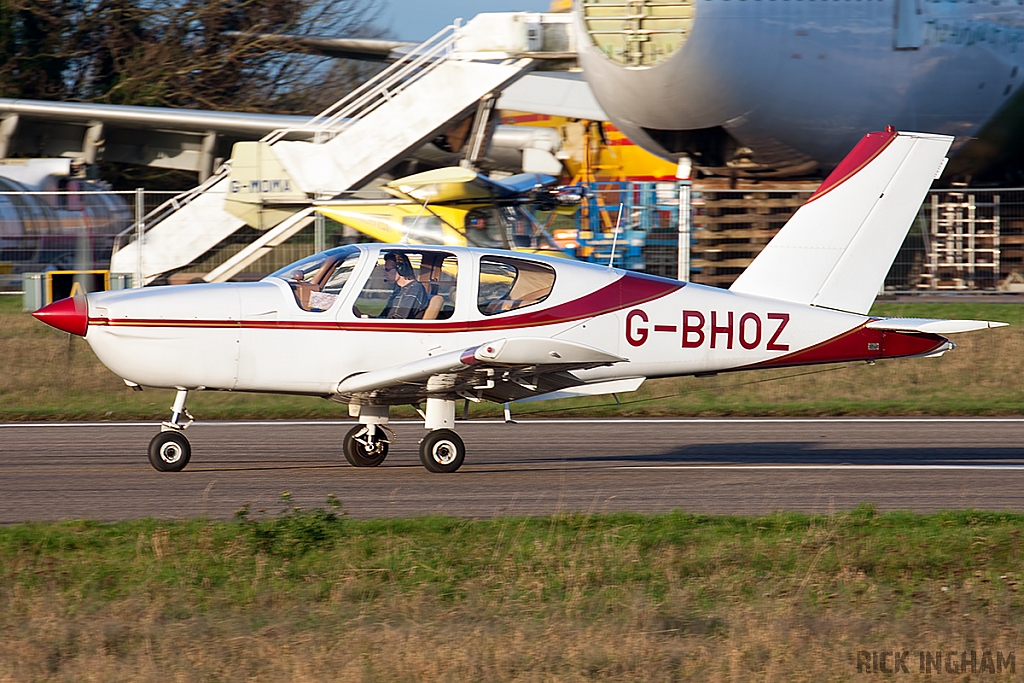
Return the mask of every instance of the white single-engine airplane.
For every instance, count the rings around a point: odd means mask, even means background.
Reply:
[[[355,466],[378,466],[395,437],[387,425],[390,405],[420,405],[428,434],[420,443],[420,460],[430,472],[455,472],[463,463],[466,448],[454,429],[457,400],[508,402],[532,397],[612,393],[637,389],[644,379],[798,365],[939,355],[954,347],[942,334],[1000,326],[1001,322],[876,318],[866,314],[929,186],[942,169],[952,137],[889,131],[867,134],[728,291],[556,258],[460,247],[374,244],[340,247],[306,258],[256,283],[187,285],[98,293],[58,301],[34,313],[37,318],[61,330],[84,336],[102,362],[129,384],[178,389],[171,418],[149,445],[149,460],[158,471],[179,471],[189,462],[191,449],[183,431],[192,420],[184,405],[188,391],[206,389],[315,395],[346,403],[359,422],[344,438],[344,456]]]

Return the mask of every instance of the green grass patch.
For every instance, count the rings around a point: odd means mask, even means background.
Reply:
[[[874,365],[826,366],[745,372],[706,378],[684,378],[649,381],[637,392],[620,396],[621,406],[607,396],[526,404],[514,408],[515,415],[680,416],[971,415],[1020,415],[1024,404],[1024,388],[1018,379],[1024,375],[1024,305],[967,302],[927,304],[881,302],[871,312],[888,316],[981,319],[1009,322],[1011,327],[952,336],[959,347],[941,358],[883,361]],[[119,419],[165,420],[174,395],[171,391],[151,390],[132,392],[97,360],[83,339],[58,332],[24,314],[17,298],[0,297],[0,420]],[[347,416],[346,407],[317,398],[219,392],[197,392],[189,397],[189,410],[201,419],[340,418]],[[499,405],[472,405],[471,417],[499,416]],[[412,409],[398,406],[393,413],[396,417],[414,417]]]
[[[347,518],[332,499],[324,509],[305,511],[285,500],[277,516],[244,510],[235,523],[144,520],[106,524],[80,521],[0,527],[0,678],[15,680],[243,680],[650,680],[851,680],[856,672],[854,654],[861,650],[1014,651],[1020,644],[1024,515],[968,511],[925,515],[877,513],[870,506],[829,516],[780,513],[757,518],[704,516],[685,513],[588,515],[472,520],[437,517],[360,521]]]

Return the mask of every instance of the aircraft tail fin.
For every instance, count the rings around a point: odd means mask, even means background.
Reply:
[[[731,291],[864,314],[869,310],[933,180],[943,171],[952,136],[897,132],[891,129],[866,135],[731,286]]]
[[[269,143],[255,141],[243,141],[234,144],[224,206],[227,211],[259,230],[265,230],[278,224],[295,213],[300,208],[308,205],[308,197],[291,176],[275,154]]]

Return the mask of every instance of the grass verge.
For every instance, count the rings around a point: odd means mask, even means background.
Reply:
[[[891,316],[983,319],[1010,322],[1012,327],[954,336],[959,348],[942,358],[884,361],[875,365],[831,366],[745,372],[708,378],[686,378],[649,381],[638,392],[622,396],[623,406],[606,397],[545,402],[516,406],[515,415],[680,416],[768,415],[1016,415],[1022,412],[1024,389],[1019,380],[1024,374],[1024,306],[1013,304],[920,304],[884,303],[876,305],[872,313]],[[155,390],[132,392],[97,360],[84,340],[51,329],[20,311],[20,301],[0,296],[0,420],[97,419],[167,419],[174,392]],[[338,418],[347,416],[346,407],[316,398],[199,391],[188,398],[190,410],[201,419],[292,418]],[[472,406],[471,417],[500,416],[500,405]],[[412,409],[398,408],[394,415],[412,418]]]
[[[901,513],[876,514],[870,507],[828,516],[778,514],[757,518],[623,514],[478,521],[444,518],[350,521],[332,500],[324,510],[304,511],[288,507],[279,516],[248,515],[236,523],[144,520],[111,524],[79,522],[0,527],[0,680],[21,680],[572,681],[833,681],[857,679],[858,652],[908,651],[908,681],[918,676],[918,652],[955,652],[955,667],[961,654],[1016,656],[1024,621],[1022,515],[962,511],[924,516]],[[977,679],[943,671],[942,680]],[[1015,680],[1007,671],[984,680]]]

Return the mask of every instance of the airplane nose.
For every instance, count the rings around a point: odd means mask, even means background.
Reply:
[[[88,326],[88,304],[85,296],[76,296],[56,301],[32,313],[33,317],[62,331],[85,337]]]

